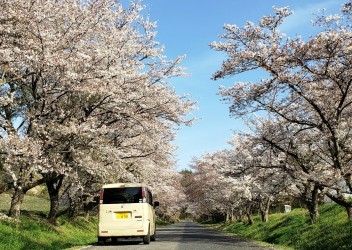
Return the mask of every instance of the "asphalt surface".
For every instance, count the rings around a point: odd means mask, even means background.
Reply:
[[[144,245],[141,239],[138,238],[125,240],[126,239],[120,240],[116,243],[107,242],[102,246],[98,245],[98,244],[84,248],[86,250],[103,250],[120,249],[164,250],[213,250],[217,249],[222,250],[265,250],[273,249],[273,248],[261,246],[243,239],[226,235],[227,234],[220,233],[204,227],[198,224],[190,222],[182,222],[167,226],[157,228],[157,236],[156,241],[152,242],[148,245]]]

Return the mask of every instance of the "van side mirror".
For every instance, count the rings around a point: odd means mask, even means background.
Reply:
[[[160,205],[158,201],[155,201],[154,204],[154,208]]]

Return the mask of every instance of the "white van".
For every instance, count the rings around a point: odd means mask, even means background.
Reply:
[[[153,198],[149,188],[146,185],[138,183],[117,183],[115,184],[109,184],[102,187],[100,192],[99,213],[98,238],[99,244],[103,244],[109,237],[114,243],[119,238],[139,237],[143,238],[143,243],[148,244],[156,239],[156,221],[154,207],[159,206],[159,202],[153,202]]]

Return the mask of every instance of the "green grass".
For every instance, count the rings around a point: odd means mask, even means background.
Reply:
[[[254,217],[255,223],[251,226],[240,223],[219,226],[220,230],[238,235],[248,239],[265,242],[297,249],[319,250],[352,249],[352,221],[347,219],[347,215],[344,208],[334,204],[329,204],[321,207],[320,212],[321,216],[316,224],[310,224],[309,219],[307,215],[307,211],[302,209],[296,209],[289,213],[281,214],[273,214],[269,216],[269,222],[262,223],[259,216]]]
[[[46,219],[47,212],[49,211],[49,200],[32,196],[26,196],[22,207],[23,209],[21,214],[20,223],[4,221],[0,221],[0,250],[20,250],[24,249],[37,250],[41,249],[46,250],[63,249],[90,244],[91,244],[97,241],[97,216],[93,216],[87,221],[80,217],[73,221],[70,220],[66,217],[60,217],[58,220],[58,225],[54,226],[48,223]],[[6,194],[0,194],[0,211],[6,214],[10,206],[10,196]]]
[[[29,249],[33,250],[40,249],[50,250],[59,249],[65,249],[77,246],[90,244],[96,241],[97,219],[92,217],[89,221],[86,221],[81,218],[76,219],[75,221],[71,221],[63,217],[58,220],[58,226],[54,226],[47,223],[43,214],[33,212],[29,214],[24,213],[21,217],[21,223],[0,222],[0,250],[10,249],[14,250],[19,249]]]
[[[159,226],[163,226],[170,225],[176,222],[174,221],[167,220],[157,217],[156,220],[156,224]]]
[[[50,208],[50,205],[48,200],[34,196],[27,195],[24,197],[24,201],[22,205],[22,210],[27,211],[48,212]],[[11,198],[9,194],[0,194],[0,201],[1,199],[0,206],[0,211],[7,213],[10,207],[11,202]]]

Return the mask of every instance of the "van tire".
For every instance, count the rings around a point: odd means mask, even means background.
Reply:
[[[106,239],[102,237],[98,237],[98,245],[104,245],[106,241]]]
[[[150,227],[148,230],[148,234],[144,236],[143,237],[143,243],[146,244],[150,244],[151,237],[150,236]]]
[[[155,234],[151,235],[150,239],[152,240],[150,241],[156,241],[156,228],[154,225],[154,233]]]

